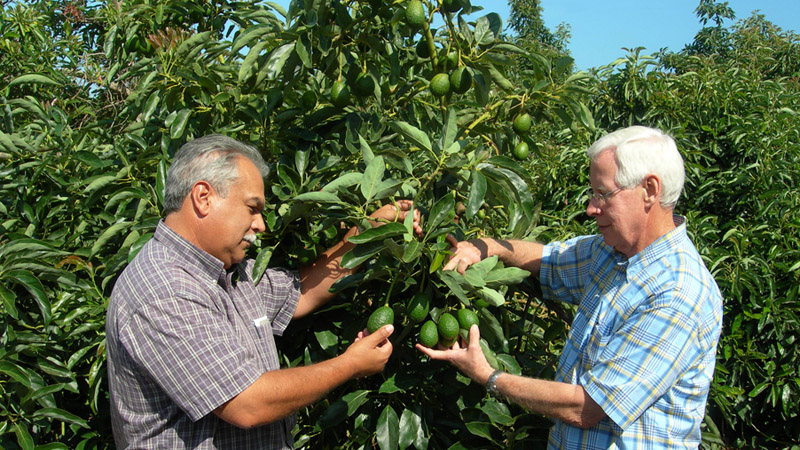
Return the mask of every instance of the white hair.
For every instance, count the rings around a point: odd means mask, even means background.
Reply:
[[[631,126],[611,133],[597,140],[587,150],[587,156],[593,161],[604,151],[613,151],[618,169],[615,176],[615,182],[622,187],[632,187],[642,182],[646,176],[652,174],[658,176],[662,185],[662,195],[659,203],[666,209],[674,209],[682,191],[685,178],[684,163],[673,138],[657,129],[640,126]]]

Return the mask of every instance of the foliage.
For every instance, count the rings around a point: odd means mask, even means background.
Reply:
[[[362,270],[337,284],[338,299],[312,316],[293,323],[279,342],[285,367],[313,363],[343,352],[374,309],[387,303],[395,309],[395,352],[383,374],[347,383],[299,413],[296,444],[310,448],[539,448],[545,440],[549,421],[493,397],[445,364],[424,360],[413,347],[420,325],[406,320],[406,301],[419,291],[431,298],[431,319],[465,305],[478,311],[484,350],[494,364],[514,373],[551,379],[571,315],[569,308],[539,301],[536,284],[492,259],[461,275],[440,271],[447,254],[446,233],[465,238],[487,235],[548,241],[596,231],[585,214],[587,165],[582,150],[602,131],[636,123],[662,127],[675,135],[688,163],[686,195],[678,211],[689,216],[690,231],[725,295],[725,324],[704,433],[704,447],[770,448],[790,446],[798,434],[797,322],[800,267],[798,253],[798,108],[797,37],[755,16],[723,29],[728,10],[704,0],[698,9],[703,25],[714,21],[720,33],[678,54],[642,55],[639,49],[593,74],[573,73],[571,58],[504,37],[499,17],[461,2],[457,11],[444,11],[437,2],[423,1],[426,23],[420,28],[406,24],[404,2],[312,0],[292,2],[288,12],[266,2],[131,0],[101,2],[38,0],[5,4],[0,19],[0,284],[3,350],[0,354],[0,445],[4,448],[109,448],[110,440],[103,326],[106,303],[115,278],[152,233],[162,211],[163,180],[172,154],[188,139],[217,131],[258,146],[272,165],[265,214],[267,229],[258,242],[256,277],[268,266],[300,267],[342,237],[343,228],[358,224],[381,203],[411,197],[424,214],[424,237],[413,237],[407,223],[362,232],[344,264],[363,264]],[[465,66],[474,81],[468,92],[434,98],[427,87],[432,75]],[[534,119],[530,132],[516,134],[511,123],[523,110]],[[520,141],[529,144],[530,158],[516,161],[511,151]],[[351,95],[333,102],[330,93],[338,81]],[[524,24],[532,10],[519,9]],[[441,17],[439,30],[426,25]]]
[[[329,308],[293,325],[281,342],[286,366],[313,363],[344,351],[372,309],[386,302],[397,310],[395,356],[383,375],[349,383],[303,411],[296,434],[299,445],[315,448],[334,447],[433,448],[507,442],[509,446],[541,441],[548,422],[488,396],[449,367],[425,361],[413,347],[419,326],[405,322],[405,300],[418,291],[431,297],[432,319],[466,305],[479,311],[487,355],[511,372],[549,375],[555,362],[549,348],[558,346],[564,322],[549,320],[551,312],[515,287],[526,274],[490,261],[461,276],[439,270],[446,256],[445,234],[525,236],[537,229],[539,215],[529,163],[511,158],[511,149],[522,139],[530,144],[584,135],[594,124],[583,101],[586,76],[570,76],[566,64],[528,53],[501,37],[502,23],[496,14],[483,15],[465,1],[457,12],[444,12],[437,3],[423,2],[427,21],[420,29],[405,23],[403,5],[378,2],[294,1],[288,11],[260,2],[125,1],[115,2],[17,2],[3,12],[1,47],[10,51],[2,63],[2,212],[3,322],[1,445],[5,448],[99,448],[111,446],[104,365],[103,314],[115,278],[152,233],[161,212],[163,179],[172,154],[188,139],[216,131],[257,145],[273,165],[265,217],[268,229],[258,243],[256,277],[269,265],[298,267],[341,238],[341,225],[358,225],[377,205],[398,198],[413,198],[425,216],[425,235],[418,240],[404,223],[363,232],[343,264],[365,263],[361,272],[338,283],[339,298]],[[474,82],[466,93],[434,98],[428,92],[428,79],[464,66]],[[511,131],[512,118],[525,110],[535,119],[533,130],[519,136]],[[530,61],[524,85],[507,78],[514,56]],[[345,83],[353,95],[334,104],[329,98],[335,82]],[[427,24],[438,14],[445,25],[436,31]],[[536,150],[556,157],[555,147]],[[366,76],[374,83],[354,84]]]

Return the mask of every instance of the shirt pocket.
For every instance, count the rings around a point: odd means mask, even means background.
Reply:
[[[256,319],[251,326],[254,332],[255,343],[259,357],[263,364],[265,371],[272,370],[276,370],[280,368],[276,345],[272,329],[271,322],[265,318],[260,319]]]

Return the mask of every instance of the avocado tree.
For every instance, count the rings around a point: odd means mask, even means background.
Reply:
[[[525,272],[489,259],[463,274],[440,270],[448,257],[447,233],[463,238],[487,235],[519,238],[565,232],[540,224],[541,204],[579,204],[583,191],[572,189],[545,198],[536,182],[572,184],[550,169],[560,158],[559,142],[586,139],[595,125],[583,101],[588,75],[571,73],[569,58],[551,60],[505,40],[499,15],[480,11],[467,1],[293,1],[287,11],[266,2],[124,0],[115,2],[49,1],[14,2],[0,14],[0,44],[4,53],[0,67],[0,161],[3,221],[0,230],[0,295],[3,299],[2,406],[0,413],[0,444],[5,448],[101,448],[110,446],[103,336],[104,307],[116,276],[150,237],[161,214],[163,181],[173,153],[188,140],[215,131],[260,147],[273,169],[267,184],[266,231],[255,246],[256,278],[269,266],[301,267],[342,236],[344,226],[365,226],[343,264],[363,268],[334,286],[339,296],[325,310],[293,324],[280,342],[285,366],[312,363],[343,351],[377,308],[388,305],[395,319],[394,355],[383,374],[347,384],[300,412],[297,442],[310,448],[472,448],[494,444],[527,446],[546,437],[547,422],[487,394],[448,366],[427,361],[413,348],[425,323],[449,322],[440,337],[452,340],[453,320],[479,320],[483,349],[493,364],[513,373],[550,376],[565,323],[531,295],[535,290]],[[415,236],[406,222],[370,229],[365,219],[378,205],[401,198],[413,199],[423,215],[424,235]],[[516,129],[514,118],[528,116]]]

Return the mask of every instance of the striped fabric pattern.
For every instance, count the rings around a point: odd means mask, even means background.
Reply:
[[[549,448],[570,449],[674,449],[697,448],[700,442],[700,425],[703,420],[709,387],[713,377],[716,351],[722,320],[722,298],[717,286],[687,234],[684,217],[675,216],[676,227],[636,255],[628,259],[604,243],[601,236],[585,236],[545,246],[540,275],[544,296],[579,305],[558,365],[556,381],[582,385],[608,416],[596,426],[586,430],[557,421],[551,430]]]

